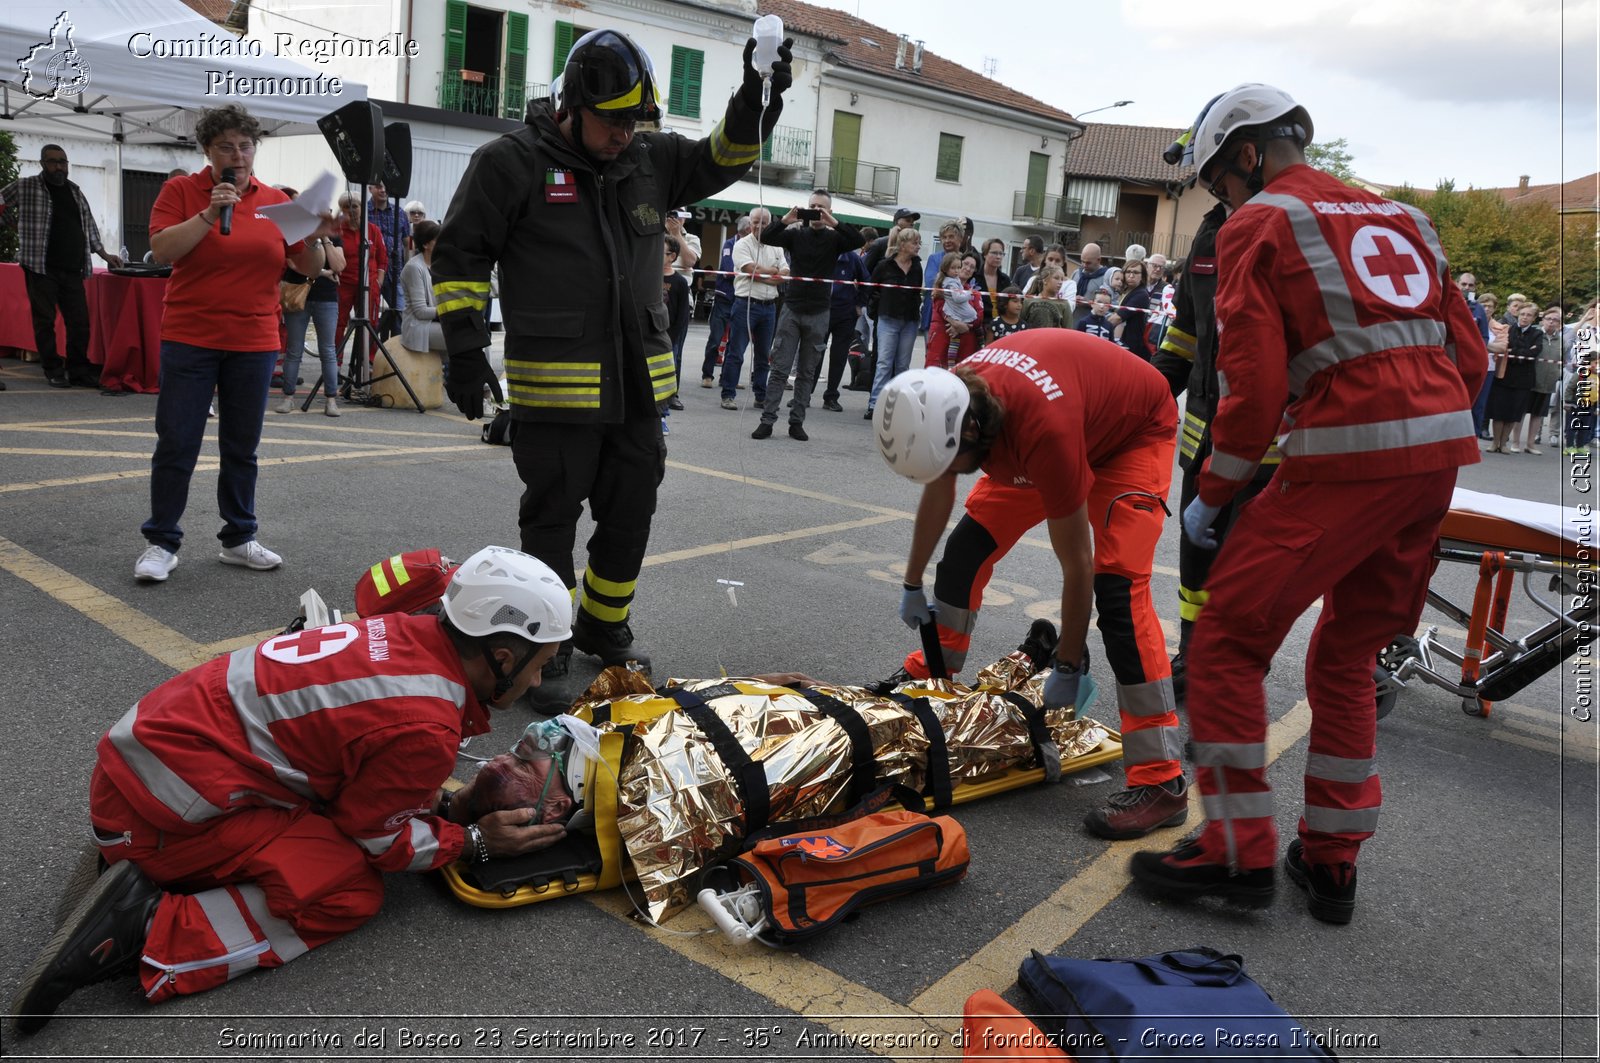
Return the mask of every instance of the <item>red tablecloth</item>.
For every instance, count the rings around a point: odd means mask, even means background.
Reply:
[[[158,390],[160,334],[166,278],[130,277],[98,270],[85,284],[91,324],[89,361],[101,367],[101,383],[108,388],[150,393]],[[32,351],[35,345],[25,279],[20,265],[0,262],[0,347]],[[65,358],[66,347],[65,326],[59,314],[56,321],[57,351]]]

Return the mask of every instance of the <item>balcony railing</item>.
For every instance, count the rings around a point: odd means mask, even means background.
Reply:
[[[887,203],[899,202],[900,167],[843,157],[817,159],[817,174],[819,181],[832,192],[874,202]]]
[[[810,130],[796,127],[777,126],[763,146],[762,159],[766,165],[795,169],[809,169],[811,165],[812,135]]]
[[[466,113],[486,115],[520,121],[524,118],[528,101],[548,96],[548,85],[525,83],[520,91],[503,84],[498,76],[478,75],[471,71],[447,70],[442,73],[439,87],[438,106],[442,109]]]
[[[1082,215],[1082,202],[1078,199],[1071,199],[1059,196],[1025,191],[1015,191],[1013,199],[1013,220],[1043,226],[1075,229],[1080,226]]]

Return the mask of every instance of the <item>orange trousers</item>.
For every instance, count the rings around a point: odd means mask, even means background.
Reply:
[[[1164,502],[1170,489],[1175,439],[1169,436],[1117,455],[1097,466],[1087,508],[1094,530],[1094,591],[1097,622],[1115,682],[1123,736],[1126,778],[1130,786],[1163,783],[1181,775],[1181,750],[1169,660],[1150,585],[1155,550],[1167,515]],[[984,593],[995,566],[1027,531],[1044,521],[1042,497],[1037,490],[1000,484],[983,475],[966,498],[964,515],[949,536],[935,573],[934,596],[940,642],[948,672],[953,676],[964,666]],[[927,677],[930,671],[920,649],[907,656],[904,666],[912,676]]]

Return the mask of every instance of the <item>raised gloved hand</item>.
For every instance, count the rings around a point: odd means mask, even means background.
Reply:
[[[899,610],[900,617],[907,627],[916,630],[925,624],[932,622],[936,612],[928,601],[923,586],[904,585]]]
[[[745,47],[743,57],[743,80],[740,91],[741,100],[750,108],[757,111],[762,110],[762,73],[754,68],[753,57],[756,46],[755,38],[750,37]],[[779,59],[771,69],[771,84],[773,97],[778,98],[792,85],[792,38],[786,38],[778,48]]]
[[[450,356],[448,397],[469,421],[479,419],[484,416],[483,387],[497,380],[489,363],[486,350],[479,349],[455,353]]]
[[[1216,550],[1219,542],[1210,527],[1221,510],[1221,507],[1208,505],[1197,496],[1183,511],[1182,520],[1184,535],[1195,545],[1203,549]]]
[[[1043,707],[1048,710],[1065,708],[1076,704],[1083,671],[1079,666],[1057,661],[1045,681],[1043,689]]]

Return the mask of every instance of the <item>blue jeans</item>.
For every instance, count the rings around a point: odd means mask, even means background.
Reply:
[[[914,320],[904,320],[890,317],[880,317],[878,321],[878,360],[869,401],[869,410],[874,409],[880,392],[891,378],[909,369],[915,343],[918,333],[918,322]]]
[[[339,368],[338,352],[335,337],[337,327],[338,305],[336,300],[308,302],[304,310],[285,313],[286,345],[283,374],[283,395],[295,396],[299,371],[304,351],[304,342],[308,324],[314,320],[322,370],[323,391],[330,397],[337,393]]]
[[[736,297],[731,310],[731,331],[721,375],[721,394],[724,399],[734,399],[743,364],[745,348],[754,340],[754,354],[750,387],[756,402],[761,404],[765,400],[768,371],[768,357],[775,326],[776,315],[774,303]]]
[[[278,351],[239,352],[200,347],[163,339],[156,416],[157,444],[153,455],[150,486],[151,516],[141,527],[142,534],[152,544],[177,553],[184,535],[180,523],[187,504],[190,483],[202,443],[214,389],[216,396],[220,461],[217,489],[218,509],[225,526],[217,535],[225,548],[254,540],[257,528],[254,506],[257,471],[256,454]]]

